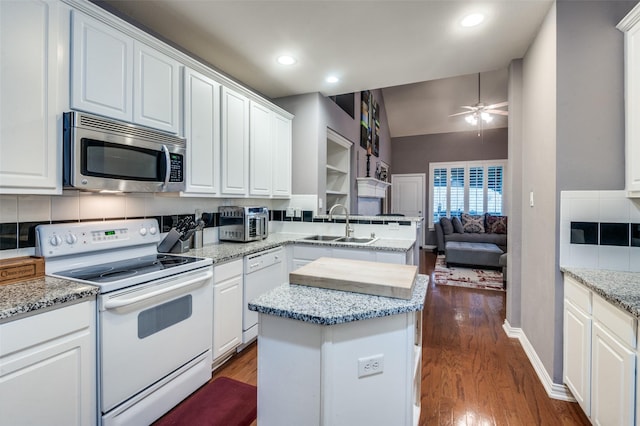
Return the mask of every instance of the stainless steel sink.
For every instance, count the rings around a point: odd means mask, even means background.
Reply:
[[[335,240],[335,242],[355,243],[358,244],[367,244],[372,242],[376,240],[378,238],[358,237],[342,237]]]
[[[312,236],[303,238],[303,240],[314,241],[333,241],[337,240],[341,238],[340,236],[320,235],[314,235]]]

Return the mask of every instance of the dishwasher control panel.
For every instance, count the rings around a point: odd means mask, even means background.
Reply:
[[[281,263],[284,257],[282,248],[278,247],[273,249],[264,251],[251,255],[245,256],[245,274],[249,274],[278,263]]]

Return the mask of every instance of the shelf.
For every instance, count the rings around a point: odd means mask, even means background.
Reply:
[[[337,173],[342,174],[347,174],[348,172],[348,171],[337,168],[333,166],[327,164],[326,166],[327,172]]]
[[[331,195],[346,196],[348,195],[348,193],[339,191],[335,191],[327,190],[326,193],[327,195]]]
[[[391,183],[378,180],[374,178],[368,178],[356,178],[357,182],[358,194],[359,197],[382,198],[386,198],[386,190],[391,184]]]

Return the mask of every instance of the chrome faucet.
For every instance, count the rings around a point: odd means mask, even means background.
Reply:
[[[333,211],[338,207],[342,207],[345,213],[346,218],[345,235],[347,238],[351,237],[353,232],[353,228],[350,227],[349,220],[349,213],[347,207],[342,204],[336,204],[331,207],[331,208],[329,212],[329,220],[332,220]]]

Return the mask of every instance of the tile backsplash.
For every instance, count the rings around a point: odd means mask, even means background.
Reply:
[[[33,255],[35,251],[35,227],[40,224],[86,221],[145,218],[155,217],[163,233],[168,231],[182,217],[190,214],[193,218],[197,210],[202,212],[206,225],[205,234],[209,243],[217,241],[217,231],[213,229],[219,225],[218,207],[222,205],[264,205],[270,209],[270,220],[275,221],[291,221],[312,222],[314,212],[310,210],[301,210],[299,217],[287,217],[286,210],[279,210],[288,204],[288,200],[240,199],[231,199],[180,197],[175,194],[130,194],[108,195],[71,190],[65,190],[63,195],[55,196],[21,195],[0,195],[0,258]],[[272,209],[272,205],[277,205],[278,209]]]
[[[560,266],[568,266],[640,272],[640,200],[628,199],[623,191],[562,191],[561,196],[560,252]]]

